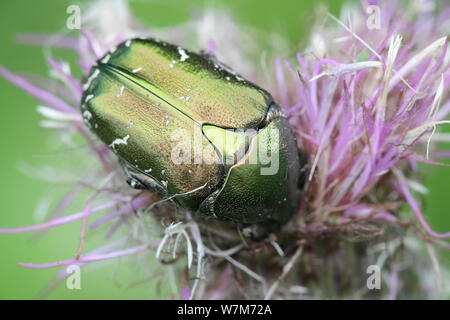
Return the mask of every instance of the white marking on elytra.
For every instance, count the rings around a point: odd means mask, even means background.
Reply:
[[[111,56],[112,55],[108,54],[100,61],[105,64],[108,63],[109,59],[110,61]]]
[[[134,69],[133,68],[132,73],[136,73],[142,70],[142,67],[139,67]]]
[[[124,86],[121,86],[119,93],[117,96],[117,98],[120,98],[123,94],[123,92],[125,88]]]
[[[95,69],[94,73],[89,77],[87,82],[83,85],[83,90],[87,90],[91,84],[92,81],[97,77],[100,72],[99,69]]]
[[[87,110],[83,112],[83,118],[87,120],[90,120],[92,117],[92,113]]]
[[[130,47],[131,43],[131,40],[127,40],[125,43],[126,48],[127,47]]]
[[[178,46],[178,51],[181,57],[180,58],[180,62],[182,62],[189,58],[190,57],[186,54],[185,50],[179,47]]]
[[[150,168],[143,171],[146,173],[150,173],[152,170],[152,168]]]
[[[181,96],[177,98],[180,100],[190,101],[188,100],[192,97],[188,96]],[[189,92],[192,90],[189,88],[185,91]]]
[[[230,77],[228,75],[226,78],[227,81],[230,81]]]
[[[113,141],[109,146],[113,149],[115,150],[115,146],[118,145],[122,144],[127,145],[128,143],[128,141],[130,137],[130,135],[127,135],[123,138],[118,138]]]
[[[190,169],[188,169],[188,173],[191,174],[192,172],[192,170]]]
[[[88,94],[90,95],[87,95],[84,102],[86,103],[93,98],[94,98],[94,95],[92,94]]]

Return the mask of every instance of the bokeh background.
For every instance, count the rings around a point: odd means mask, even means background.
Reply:
[[[64,184],[64,173],[57,184],[45,179],[45,166],[58,163],[60,159],[53,146],[57,137],[48,130],[39,127],[38,122],[43,119],[36,111],[37,102],[22,91],[0,77],[0,227],[14,227],[38,223],[37,213],[52,209],[60,195],[67,191],[68,185]],[[314,16],[314,8],[319,4],[326,5],[333,14],[338,15],[344,1],[286,1],[282,0],[274,1],[250,0],[208,1],[204,0],[190,1],[174,0],[140,1],[129,1],[132,10],[142,23],[150,28],[170,25],[188,20],[193,8],[211,5],[228,8],[242,24],[268,31],[279,32],[289,39],[294,47],[300,48],[307,38],[309,31],[308,27]],[[72,224],[53,229],[42,237],[31,234],[0,235],[0,299],[25,299],[44,298],[40,293],[55,276],[57,269],[31,270],[17,266],[15,262],[46,262],[73,257],[77,247],[80,221]],[[0,64],[15,72],[26,72],[46,75],[49,70],[42,47],[17,44],[16,35],[21,32],[66,33],[67,7],[72,4],[80,4],[82,8],[87,1],[47,0],[0,1]],[[63,283],[45,297],[63,299],[143,299],[168,297],[169,289],[163,275],[152,280],[146,279],[135,283],[137,274],[141,271],[133,259],[123,259],[110,263],[100,263],[88,272],[82,271],[82,290],[68,290]],[[450,168],[421,166],[421,173],[429,192],[423,202],[427,220],[436,231],[443,232],[450,230],[449,204],[450,200]],[[72,213],[81,208],[81,203],[76,204],[66,213]],[[73,54],[61,52],[63,58],[73,61]],[[449,254],[442,256],[444,264],[449,265]],[[94,243],[101,240],[91,236],[87,241]],[[41,168],[38,173],[32,168]],[[76,31],[68,33],[76,35]]]

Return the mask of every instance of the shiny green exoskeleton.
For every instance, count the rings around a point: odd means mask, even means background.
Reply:
[[[288,221],[298,207],[304,176],[304,159],[286,119],[269,93],[246,80],[212,57],[196,53],[155,39],[130,39],[112,49],[93,66],[84,87],[84,92],[81,103],[81,110],[85,123],[119,157],[130,185],[136,188],[147,188],[155,190],[185,208],[203,216],[211,216],[249,226],[255,226],[253,237],[259,237],[276,230]]]

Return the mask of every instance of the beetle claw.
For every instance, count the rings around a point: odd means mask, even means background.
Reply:
[[[137,178],[131,173],[127,164],[124,160],[120,159],[119,161],[120,165],[121,166],[126,177],[126,181],[129,186],[135,189],[141,190],[146,189],[147,189],[147,186],[141,181]]]

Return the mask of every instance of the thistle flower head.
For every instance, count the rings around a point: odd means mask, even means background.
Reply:
[[[168,28],[149,30],[137,22],[124,1],[97,1],[88,10],[79,37],[56,35],[21,35],[21,41],[76,51],[78,66],[84,77],[75,78],[67,62],[48,58],[51,71],[50,87],[19,76],[0,65],[0,74],[38,99],[42,105],[37,110],[46,118],[41,124],[63,136],[68,133],[82,136],[88,148],[89,168],[83,167],[85,174],[74,184],[92,190],[83,211],[54,218],[38,225],[13,229],[0,229],[1,233],[27,232],[48,229],[77,220],[83,220],[77,252],[66,260],[41,264],[20,264],[32,268],[58,267],[74,264],[79,265],[154,250],[159,261],[165,264],[185,255],[188,273],[176,277],[179,284],[174,293],[176,297],[191,298],[253,297],[258,298],[335,297],[323,285],[327,280],[342,281],[337,297],[365,297],[356,290],[365,284],[365,266],[376,260],[379,266],[386,266],[390,276],[383,279],[389,289],[380,293],[380,297],[395,297],[420,268],[432,268],[416,257],[421,254],[413,250],[404,254],[401,268],[395,254],[404,242],[407,248],[415,248],[419,239],[424,240],[429,254],[435,256],[431,243],[449,249],[450,232],[438,233],[431,229],[412,190],[420,191],[422,186],[416,179],[417,162],[447,166],[442,159],[450,155],[437,149],[439,141],[450,141],[448,134],[440,133],[440,126],[449,125],[450,102],[447,88],[450,80],[447,30],[450,16],[448,8],[438,13],[432,8],[413,1],[408,8],[390,3],[376,5],[362,2],[357,6],[345,7],[340,17],[319,11],[321,23],[313,26],[307,48],[292,56],[281,51],[262,54],[257,31],[246,32],[227,12],[208,9],[198,13],[188,22]],[[250,243],[241,237],[234,226],[223,222],[205,222],[191,213],[174,207],[155,193],[129,189],[114,154],[92,135],[82,120],[79,105],[88,73],[97,60],[119,43],[133,37],[156,37],[197,50],[207,50],[251,80],[270,91],[283,109],[296,136],[299,147],[308,155],[307,180],[299,211],[282,232],[258,243]],[[105,245],[92,252],[84,252],[85,235],[102,225],[109,225]],[[426,290],[430,285],[430,279],[417,279],[418,296],[427,296]],[[369,22],[366,10],[369,6],[378,11],[380,21]],[[404,238],[390,232],[393,228],[410,229],[413,235]],[[129,228],[125,239],[113,239],[119,228]],[[289,47],[283,37],[274,37],[278,48]],[[61,201],[68,207],[72,198],[68,196]],[[151,221],[161,221],[164,229]],[[417,297],[404,292],[402,297]],[[347,241],[349,237],[362,243]],[[412,212],[405,211],[406,203]]]

